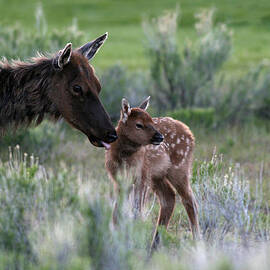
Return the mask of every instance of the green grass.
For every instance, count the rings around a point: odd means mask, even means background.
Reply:
[[[113,202],[111,198],[112,186],[106,175],[104,167],[104,149],[93,148],[84,136],[58,124],[54,134],[47,140],[58,141],[53,150],[41,153],[41,158],[47,161],[42,165],[33,157],[26,157],[23,153],[29,141],[25,141],[19,150],[17,146],[4,161],[2,158],[0,173],[0,227],[0,269],[7,269],[132,269],[248,269],[258,269],[254,266],[250,266],[250,256],[256,259],[257,264],[263,264],[269,247],[266,241],[270,235],[267,203],[262,196],[261,186],[266,179],[264,175],[257,180],[258,192],[250,192],[249,183],[253,181],[253,171],[246,166],[245,156],[241,159],[240,155],[246,152],[247,145],[253,143],[254,147],[248,151],[251,160],[258,161],[253,157],[263,149],[265,154],[270,144],[268,133],[263,127],[248,126],[242,130],[238,128],[211,133],[194,128],[194,132],[197,138],[192,184],[199,206],[202,241],[196,245],[192,242],[186,213],[178,198],[176,207],[168,231],[161,229],[162,241],[159,249],[152,258],[147,258],[149,245],[159,209],[157,201],[148,216],[144,214],[144,221],[132,220],[131,202],[127,195],[128,186],[132,179],[124,178],[120,179],[125,190],[120,208],[119,228],[113,228],[111,221],[111,214]],[[44,128],[48,128],[48,123],[31,131],[27,136],[38,137]],[[231,141],[227,151],[222,150],[222,142],[224,138],[237,141],[235,146]],[[224,152],[223,160],[218,156],[212,157],[212,147],[218,143],[216,153]],[[147,213],[151,207],[154,198],[151,196],[143,212]],[[260,153],[258,159],[269,163],[269,158]],[[265,137],[264,142],[259,145],[260,137]],[[1,155],[8,150],[2,146]],[[40,141],[38,147],[42,147],[45,142]],[[236,166],[235,159],[242,164]],[[33,149],[34,153],[38,150],[36,145]],[[61,136],[61,140],[55,139]]]
[[[218,1],[208,0],[193,0],[195,1],[184,0],[179,2],[170,0],[166,1],[158,0],[145,1],[141,0],[137,1],[120,1],[98,0],[92,1],[80,0],[75,2],[70,0],[66,1],[62,0],[56,1],[44,1],[42,4],[48,23],[49,30],[56,28],[63,28],[70,24],[75,17],[78,22],[79,28],[89,33],[89,39],[93,38],[103,32],[108,31],[110,36],[100,55],[94,60],[97,67],[102,69],[115,63],[120,62],[132,69],[148,69],[148,63],[144,47],[144,35],[141,25],[143,18],[149,18],[161,15],[166,10],[174,10],[177,5],[180,5],[181,13],[180,28],[178,38],[181,47],[188,39],[193,39],[195,35],[194,28],[194,14],[198,12],[203,8],[207,8],[216,7],[217,11],[216,16],[216,22],[223,22],[227,23],[234,33],[234,50],[229,61],[223,69],[232,73],[246,71],[248,66],[253,65],[265,58],[270,58],[270,52],[269,48],[270,40],[270,2],[266,0],[258,0],[260,1],[249,0],[244,2],[240,0],[233,1],[223,0]],[[36,1],[30,0],[23,1],[13,0],[10,1],[0,0],[0,7],[1,13],[0,24],[8,25],[12,25],[16,22],[25,27],[30,29],[34,28]]]

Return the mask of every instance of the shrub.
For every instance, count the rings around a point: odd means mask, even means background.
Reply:
[[[54,215],[59,207],[66,207],[76,204],[76,193],[77,189],[74,189],[74,177],[64,169],[60,170],[56,175],[49,176],[43,167],[39,165],[38,159],[33,156],[29,158],[27,154],[22,155],[18,146],[13,150],[10,149],[9,156],[9,161],[5,163],[1,162],[0,179],[1,184],[0,192],[1,196],[0,205],[1,209],[0,220],[0,250],[9,251],[19,255],[24,255],[33,262],[35,259],[35,254],[33,250],[33,243],[31,237],[33,230],[33,224],[42,223],[42,220],[47,219],[50,215]]]
[[[119,119],[119,114],[121,107],[121,101],[124,96],[126,96],[127,92],[127,86],[128,80],[126,70],[120,65],[116,65],[114,66],[109,68],[102,74],[101,79],[102,84],[101,99],[105,106],[111,118],[115,121]]]
[[[58,145],[67,135],[67,129],[63,122],[55,123],[51,123],[45,120],[42,124],[37,127],[30,128],[26,129],[10,130],[5,134],[6,135],[1,137],[0,146],[0,150],[2,158],[6,156],[6,150],[9,146],[14,147],[19,144],[23,150],[28,153],[35,153],[35,155],[39,156],[41,161],[49,159],[53,160],[53,154],[52,149]]]
[[[244,122],[256,116],[269,118],[269,112],[270,108],[269,104],[270,96],[270,69],[269,65],[263,62],[254,68],[250,69],[251,70],[240,78],[233,79],[227,82],[227,85],[222,85],[223,89],[218,91],[218,98],[216,99],[215,108],[218,118],[218,124],[220,125],[224,123],[239,123]]]
[[[251,245],[250,239],[255,239],[258,241],[265,241],[268,237],[268,232],[266,233],[265,229],[268,230],[270,224],[261,216],[260,212],[265,206],[262,197],[262,180],[261,176],[256,180],[257,184],[256,193],[252,195],[250,190],[249,181],[238,163],[229,168],[223,164],[222,156],[217,156],[214,154],[211,161],[195,165],[193,177],[194,187],[199,207],[201,229],[205,240],[210,243],[214,241],[217,245],[221,239],[224,245],[226,241],[235,241],[235,243],[239,241],[245,246]]]
[[[75,20],[70,27],[60,30],[58,29],[51,32],[47,31],[47,24],[41,7],[38,7],[36,13],[36,31],[30,32],[18,25],[8,27],[0,26],[0,47],[1,55],[3,55],[8,59],[16,59],[20,58],[23,59],[31,57],[36,54],[37,50],[43,53],[50,52],[54,53],[58,50],[62,48],[66,43],[72,40],[73,46],[78,46],[82,44],[86,39],[84,33],[79,31]]]
[[[228,57],[231,49],[231,34],[225,25],[220,25],[214,26],[213,21],[213,10],[205,11],[197,15],[198,22],[195,26],[199,37],[195,43],[187,43],[180,54],[177,42],[177,24],[178,12],[168,13],[150,23],[146,21],[143,25],[145,33],[150,63],[151,76],[153,83],[153,87],[151,93],[160,111],[163,110],[173,110],[180,107],[184,108],[196,106],[209,106],[205,91],[212,88],[209,86],[213,83],[216,75],[219,70]]]
[[[123,97],[126,97],[133,106],[137,106],[147,95],[148,84],[147,77],[143,73],[139,72],[127,72],[125,68],[119,64],[117,64],[109,68],[102,73],[101,80],[102,84],[101,99],[109,113],[112,119],[115,121],[119,119],[121,106],[121,101]]]
[[[215,112],[214,108],[189,108],[185,109],[181,109],[166,113],[168,117],[169,116],[173,118],[183,122],[188,125],[209,128],[214,126],[215,120]]]

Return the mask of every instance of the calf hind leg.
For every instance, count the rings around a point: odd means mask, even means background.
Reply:
[[[197,203],[190,185],[189,178],[186,174],[177,170],[176,169],[173,173],[168,176],[169,180],[172,185],[176,190],[180,196],[182,200],[182,202],[186,210],[189,219],[193,237],[194,241],[195,240],[199,239],[200,235],[199,231],[198,212],[198,208]]]
[[[165,178],[156,178],[154,179],[153,180],[153,187],[152,185],[153,190],[157,195],[159,199],[160,209],[159,215],[156,226],[151,247],[151,251],[152,251],[157,248],[158,245],[160,241],[160,239],[158,231],[158,227],[161,225],[165,226],[166,229],[168,225],[174,209],[175,203],[175,193]]]

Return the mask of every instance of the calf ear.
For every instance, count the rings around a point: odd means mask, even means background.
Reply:
[[[70,60],[72,53],[72,44],[70,43],[68,43],[65,47],[64,49],[59,51],[57,56],[53,59],[53,66],[57,69],[61,69],[67,64],[71,61]]]
[[[140,104],[139,108],[140,108],[146,111],[149,105],[150,96],[149,96]]]
[[[87,43],[78,49],[79,52],[83,55],[89,60],[92,59],[106,40],[108,36],[108,35],[107,31],[105,34],[92,41],[91,41],[88,43]]]
[[[128,101],[124,98],[123,97],[122,102],[121,118],[121,120],[124,124],[127,120],[129,115],[130,115],[131,111],[131,109]]]

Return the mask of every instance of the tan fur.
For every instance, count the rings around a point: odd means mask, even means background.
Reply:
[[[194,239],[198,238],[199,234],[199,229],[197,208],[197,204],[192,191],[189,180],[192,163],[192,154],[194,149],[195,141],[193,134],[187,126],[181,122],[168,117],[154,118],[153,120],[148,113],[138,108],[133,108],[129,117],[124,123],[120,120],[116,129],[119,139],[111,145],[111,149],[106,152],[106,168],[110,177],[114,184],[116,193],[119,193],[119,186],[117,182],[116,174],[126,168],[133,173],[135,188],[139,194],[136,198],[138,200],[135,204],[139,213],[143,202],[143,191],[145,186],[149,186],[158,195],[160,206],[160,211],[152,244],[152,249],[156,248],[159,241],[158,226],[163,225],[167,228],[170,219],[175,205],[175,189],[181,197],[183,203],[188,214]],[[153,134],[158,131],[164,135],[164,141],[159,145],[150,144]],[[139,122],[145,126],[145,130],[139,130],[134,126]],[[117,212],[117,205],[114,211],[114,222],[116,222]]]

